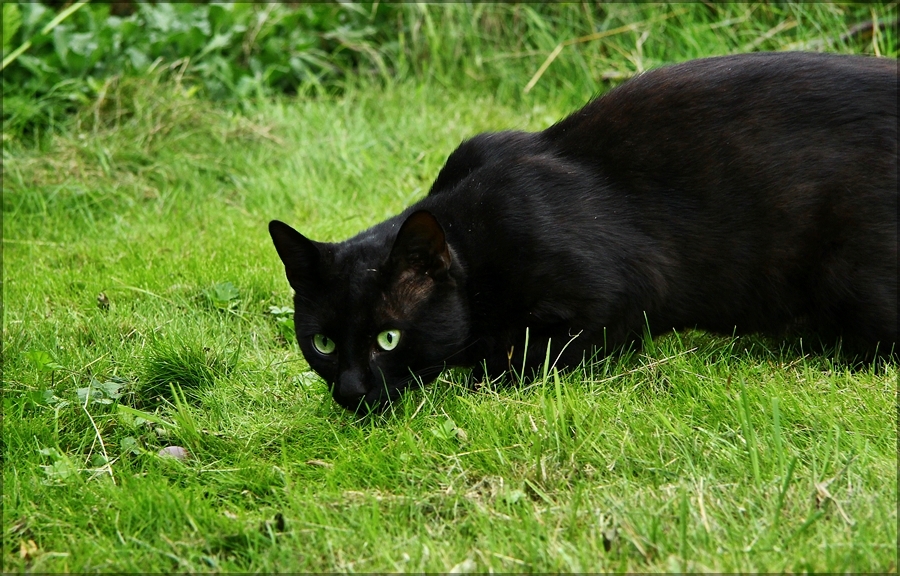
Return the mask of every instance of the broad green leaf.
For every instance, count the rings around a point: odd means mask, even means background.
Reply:
[[[275,316],[286,316],[294,313],[294,310],[290,307],[269,306],[269,313]]]
[[[278,317],[276,321],[278,326],[279,333],[283,336],[283,338],[289,342],[294,338],[295,330],[295,325],[293,319],[289,317]]]
[[[136,438],[129,436],[123,438],[119,441],[119,445],[122,453],[129,453],[135,455],[140,455],[143,450],[140,446]]]
[[[43,465],[41,466],[49,479],[56,480],[65,480],[73,476],[77,473],[77,469],[68,458],[63,457],[50,465]]]
[[[202,58],[211,52],[227,46],[231,43],[232,35],[231,33],[227,33],[223,34],[215,34],[211,40],[210,40],[197,57],[197,59]]]
[[[449,416],[448,418],[438,426],[431,429],[431,433],[436,437],[446,440],[456,437],[457,425]]]
[[[39,31],[40,27],[50,21],[53,16],[53,12],[39,2],[27,2],[21,6],[22,10],[21,19],[23,38],[29,39]]]
[[[156,415],[119,404],[117,408],[120,415],[133,420],[141,419],[171,428],[177,427],[173,424]]]
[[[219,308],[228,309],[236,305],[240,297],[238,289],[230,282],[226,282],[217,284],[203,292],[213,305]]]
[[[55,370],[63,369],[63,366],[53,360],[52,356],[44,350],[32,350],[26,353],[26,357],[42,372],[49,372]]]
[[[50,458],[52,462],[48,465],[41,465],[48,480],[64,480],[77,474],[77,468],[66,455],[62,453],[56,448],[43,448],[38,451],[42,455]]]
[[[21,26],[22,22],[21,13],[17,4],[11,3],[4,3],[2,9],[2,49],[5,55],[12,47],[13,38]]]
[[[135,47],[128,47],[125,52],[129,59],[132,67],[139,72],[143,72],[150,64],[150,60],[146,54],[141,50]]]
[[[503,494],[500,498],[503,502],[509,505],[515,504],[524,499],[526,495],[524,491],[516,489],[507,492]]]
[[[121,389],[125,383],[113,381],[106,381],[98,384],[99,388],[103,390],[104,394],[109,398],[114,400],[120,398],[122,395]]]

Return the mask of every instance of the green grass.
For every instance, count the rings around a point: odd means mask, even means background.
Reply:
[[[223,111],[176,83],[155,78],[121,79],[39,149],[7,145],[3,157],[3,571],[449,571],[820,571],[896,572],[897,513],[896,364],[856,367],[773,340],[711,336],[698,332],[674,334],[570,374],[553,374],[529,386],[466,388],[463,374],[448,373],[427,390],[410,393],[390,412],[361,420],[335,406],[270,307],[290,306],[290,291],[265,228],[269,218],[283,219],[317,240],[338,240],[393,214],[424,194],[448,153],[464,138],[488,129],[541,129],[613,82],[600,80],[605,69],[626,73],[692,57],[738,51],[774,30],[758,47],[775,48],[841,36],[852,17],[897,18],[896,6],[807,5],[730,6],[716,17],[745,20],[712,27],[705,6],[610,7],[608,18],[641,22],[668,15],[672,25],[640,24],[645,30],[567,48],[528,94],[521,91],[565,33],[549,27],[540,54],[504,59],[474,18],[437,23],[446,48],[471,40],[493,62],[482,80],[438,66],[407,70],[397,82],[349,81],[341,96],[251,102],[242,115]],[[864,35],[831,49],[896,56],[896,30],[888,28],[873,40]],[[158,449],[183,445],[192,455],[185,461],[157,457]]]

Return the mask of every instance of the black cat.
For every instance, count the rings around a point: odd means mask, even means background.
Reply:
[[[295,294],[295,333],[308,364],[330,384],[335,400],[349,409],[365,410],[395,398],[407,386],[431,381],[447,366],[477,366],[492,378],[510,369],[532,371],[543,361],[550,340],[550,357],[563,367],[641,337],[647,326],[653,335],[690,326],[723,333],[767,332],[777,334],[798,325],[829,338],[841,336],[868,349],[892,349],[898,337],[898,157],[897,140],[898,66],[894,59],[779,52],[703,59],[643,73],[544,131],[482,134],[464,142],[448,159],[427,196],[398,215],[341,243],[314,243],[279,220],[268,227]]]

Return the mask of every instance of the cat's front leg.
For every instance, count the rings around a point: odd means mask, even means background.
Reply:
[[[519,352],[518,358],[521,366],[521,345],[516,345],[512,332],[501,332],[488,336],[482,336],[478,341],[480,350],[472,355],[472,369],[469,380],[470,385],[474,387],[489,383],[504,381],[506,376],[512,372],[511,367],[516,357],[517,348]]]
[[[470,378],[470,384],[474,387],[503,380],[506,375],[509,374],[510,361],[509,352],[500,350],[493,353],[487,356],[480,361],[473,367]]]
[[[537,326],[510,332],[492,340],[491,344],[473,368],[471,377],[474,384],[507,380],[512,384],[531,381],[543,374],[543,364],[548,363],[548,369],[555,367],[562,370],[576,366],[582,362],[589,344],[587,339],[582,337],[582,332],[563,325]]]
[[[622,338],[614,340],[612,346],[607,339],[605,329],[594,331],[571,325],[567,322],[560,322],[529,329],[527,337],[520,338],[510,356],[509,363],[509,371],[520,381],[532,381],[556,369],[563,372],[600,358],[626,340]]]
[[[560,322],[547,325],[537,325],[508,332],[491,340],[490,345],[485,347],[480,359],[473,367],[470,378],[473,386],[486,383],[499,381],[514,384],[532,381],[543,376],[545,363],[549,372],[554,368],[562,371],[571,369],[596,356],[603,347],[603,340],[597,343],[596,334]]]

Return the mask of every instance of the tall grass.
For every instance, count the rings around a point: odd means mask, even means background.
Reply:
[[[507,102],[524,98],[572,100],[572,94],[594,93],[649,67],[716,53],[781,49],[805,49],[893,54],[896,50],[896,5],[787,4],[680,4],[572,3],[464,4],[356,3],[293,5],[271,4],[136,4],[136,12],[126,17],[110,15],[110,4],[75,5],[58,14],[37,2],[4,3],[4,76],[4,141],[34,141],[80,106],[107,95],[115,78],[161,73],[200,92],[205,96],[240,109],[253,100],[279,94],[337,94],[361,76],[384,83],[410,77],[448,88],[494,92]]]

